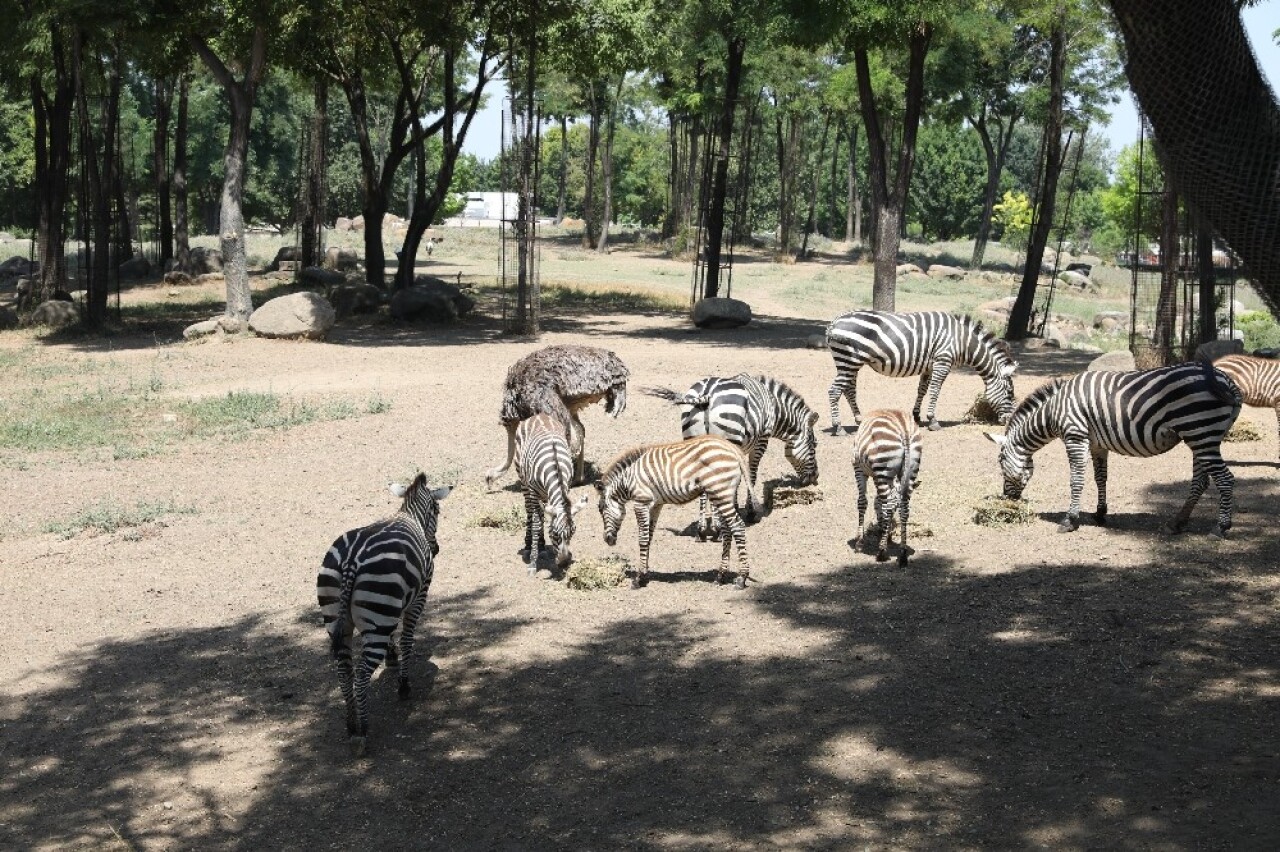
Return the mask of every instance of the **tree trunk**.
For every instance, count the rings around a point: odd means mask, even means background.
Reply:
[[[102,69],[106,92],[99,121],[101,145],[95,137],[93,122],[90,115],[86,76],[86,59],[83,32],[76,28],[73,33],[73,63],[76,86],[76,108],[80,132],[81,156],[85,171],[84,179],[88,195],[92,232],[91,272],[88,279],[85,322],[91,327],[100,327],[106,320],[109,283],[113,267],[121,261],[114,255],[112,241],[113,232],[112,201],[118,191],[117,176],[116,128],[118,122],[122,59],[118,47],[113,55],[104,61]]]
[[[809,202],[804,235],[800,254],[801,258],[806,257],[810,233],[814,230],[816,206],[820,191],[821,164],[825,157],[825,149],[830,123],[830,114],[824,115],[823,128],[818,156],[815,162],[813,178],[812,191]]]
[[[707,219],[706,263],[703,298],[712,298],[718,295],[728,179],[729,160],[735,110],[742,73],[746,42],[742,37],[735,37],[729,40],[723,108],[720,121],[718,147],[716,154],[709,213]]]
[[[860,245],[862,241],[862,202],[856,167],[858,139],[859,132],[855,122],[849,131],[850,143],[847,179],[848,183],[846,218],[846,232],[845,241]]]
[[[856,48],[855,59],[861,109],[867,134],[869,157],[869,181],[871,185],[875,220],[873,306],[875,310],[894,311],[895,304],[897,256],[900,243],[904,211],[914,164],[916,142],[924,95],[924,66],[933,29],[923,24],[912,31],[904,111],[896,167],[891,185],[888,168],[888,150],[872,87],[867,48]]]
[[[588,87],[589,118],[588,141],[586,156],[586,182],[584,194],[583,211],[584,225],[581,244],[584,249],[591,249],[594,245],[594,227],[596,222],[595,203],[595,169],[600,133],[600,119],[601,107],[598,94],[597,85],[593,82]]]
[[[1023,276],[1010,316],[1005,337],[1010,340],[1021,340],[1027,336],[1044,253],[1053,221],[1058,179],[1062,166],[1063,82],[1065,62],[1065,35],[1059,23],[1050,34],[1050,63],[1048,113],[1045,129],[1044,177],[1041,190],[1036,221],[1029,237]]]
[[[1161,246],[1161,280],[1153,332],[1153,342],[1160,366],[1168,366],[1180,360],[1175,356],[1174,343],[1176,332],[1179,253],[1178,240],[1178,195],[1167,181],[1162,197]]]
[[[557,182],[557,210],[554,224],[558,227],[566,216],[567,178],[569,150],[568,129],[568,116],[562,114],[559,118],[561,133],[561,154]]]
[[[193,37],[192,45],[224,89],[230,106],[230,124],[227,143],[224,153],[224,175],[220,204],[219,231],[226,291],[226,314],[246,323],[253,309],[250,286],[248,280],[242,203],[252,110],[257,87],[265,71],[267,38],[266,26],[258,23],[254,28],[253,40],[243,80],[238,81],[202,38]]]
[[[1280,311],[1280,193],[1280,108],[1258,67],[1233,0],[1110,0],[1125,43],[1126,73],[1144,114],[1148,117],[1160,144],[1166,175],[1189,206],[1240,255],[1272,312]]]
[[[843,130],[837,125],[836,136],[833,140],[828,179],[828,192],[826,213],[823,224],[825,228],[818,228],[822,233],[830,235],[833,239],[837,231],[836,223],[839,219],[839,200],[838,196],[839,182],[839,175],[838,168]]]
[[[187,273],[192,272],[188,224],[188,197],[186,180],[189,80],[189,74],[183,71],[178,80],[178,101],[174,140],[174,161],[172,179],[174,202],[174,226],[175,252],[178,268]]]
[[[303,267],[317,266],[321,263],[322,241],[322,230],[326,219],[324,189],[327,166],[327,118],[328,80],[322,77],[315,82],[313,102],[314,109],[310,119],[306,182],[303,197],[303,208],[300,227],[301,233],[300,245],[301,263]]]
[[[173,83],[171,79],[158,78],[154,85],[155,107],[155,126],[153,140],[153,159],[158,211],[158,232],[159,252],[158,263],[161,271],[165,270],[167,263],[174,257],[174,234],[172,216],[168,151]]]
[[[67,280],[65,253],[65,208],[69,190],[68,177],[71,165],[71,119],[76,97],[74,68],[69,67],[60,31],[55,27],[50,31],[53,80],[52,98],[44,88],[41,74],[33,74],[30,81],[34,120],[35,180],[37,211],[37,242],[36,259],[40,267],[33,279],[33,305],[51,298],[55,290],[63,288]],[[85,270],[79,269],[76,274],[82,278]]]
[[[603,208],[599,238],[596,247],[596,252],[606,253],[609,229],[613,213],[613,162],[612,158],[618,108],[625,79],[624,75],[619,77],[608,112],[608,123],[603,147],[601,151],[601,181],[603,200]]]

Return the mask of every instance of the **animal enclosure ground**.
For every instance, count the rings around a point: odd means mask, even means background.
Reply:
[[[0,656],[0,848],[879,849],[1264,849],[1280,842],[1280,707],[1276,434],[1267,411],[1247,409],[1263,440],[1224,447],[1237,478],[1235,526],[1226,542],[1209,540],[1216,500],[1207,494],[1183,537],[1158,532],[1183,499],[1191,468],[1184,446],[1154,460],[1112,458],[1109,527],[1055,532],[1067,499],[1067,464],[1060,442],[1041,451],[1027,495],[1039,516],[1028,524],[991,528],[972,522],[981,498],[1000,489],[994,446],[962,418],[982,386],[972,371],[956,371],[944,385],[912,505],[914,557],[906,570],[850,549],[855,511],[849,435],[818,434],[821,499],[782,506],[747,531],[754,582],[743,592],[710,583],[721,548],[687,535],[697,505],[665,509],[653,547],[649,586],[581,591],[527,576],[518,556],[523,532],[483,522],[521,505],[511,475],[489,494],[483,476],[506,452],[497,406],[506,366],[542,344],[583,343],[614,349],[632,370],[628,410],[614,421],[598,405],[584,412],[587,459],[598,467],[636,443],[679,437],[677,410],[636,390],[645,384],[683,388],[701,375],[764,371],[789,383],[827,420],[831,356],[803,345],[830,317],[764,316],[749,330],[697,332],[674,314],[572,314],[549,319],[538,343],[501,337],[491,314],[457,327],[341,324],[327,342],[173,342],[148,336],[42,341],[25,332],[0,334],[0,392],[32,409],[63,390],[75,400],[139,395],[127,426],[151,440],[5,452],[0,459],[0,604],[10,624]],[[340,703],[314,596],[315,570],[335,535],[393,511],[384,483],[419,470],[458,487],[443,504],[438,565],[412,671],[416,698],[399,704],[389,677],[373,688],[368,760],[348,757]],[[333,416],[292,418],[241,433],[184,431],[184,405],[229,394],[262,394]],[[593,505],[579,516],[575,556],[637,558],[634,516],[609,550]],[[1020,353],[1019,396],[1049,376],[1082,368],[1088,356],[1046,351]],[[862,409],[911,406],[915,382],[862,373]],[[106,505],[134,519],[111,528],[69,524]],[[782,486],[792,473],[775,441],[761,474]]]

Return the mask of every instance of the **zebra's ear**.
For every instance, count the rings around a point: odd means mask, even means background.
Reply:
[[[1004,446],[1006,439],[1006,437],[1002,435],[998,435],[988,432],[982,433],[991,441],[999,446]]]
[[[810,413],[808,420],[809,427],[813,427],[819,419],[819,414],[815,411]]]
[[[444,500],[451,492],[454,486],[442,486],[431,491],[432,497],[437,501]]]
[[[593,483],[594,488],[598,491],[603,492],[604,490],[604,484],[602,479],[596,479]]]

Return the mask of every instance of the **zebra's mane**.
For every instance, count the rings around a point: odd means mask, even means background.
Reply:
[[[1062,377],[1054,377],[1034,390],[1018,404],[1010,418],[1009,425],[1011,426],[1015,420],[1025,417],[1040,407],[1066,383],[1067,379]]]
[[[956,319],[969,326],[979,340],[980,344],[993,350],[998,361],[1012,363],[1012,354],[1006,342],[1000,339],[984,325],[983,321],[965,314],[952,314]]]
[[[641,445],[628,450],[616,457],[609,463],[601,477],[601,481],[607,483],[636,461],[649,447]]]

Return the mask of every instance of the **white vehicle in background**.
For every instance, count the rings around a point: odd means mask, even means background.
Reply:
[[[484,221],[496,223],[500,221],[514,221],[518,215],[518,194],[511,192],[476,192],[467,194],[464,208],[460,217],[465,221]]]

